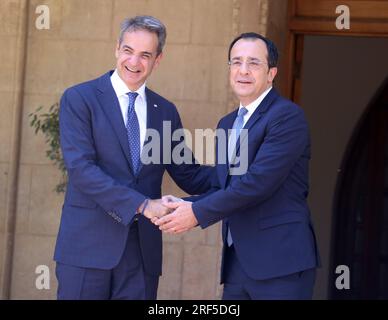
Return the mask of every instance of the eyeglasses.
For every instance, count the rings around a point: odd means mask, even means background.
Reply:
[[[266,62],[264,62],[258,59],[250,59],[245,62],[245,63],[248,69],[251,70],[256,70],[260,69],[261,65],[268,65],[268,63]],[[241,68],[244,63],[243,61],[237,59],[233,60],[232,58],[232,60],[228,62],[228,64],[231,68],[236,69]]]

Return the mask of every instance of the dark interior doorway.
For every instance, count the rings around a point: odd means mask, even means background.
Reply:
[[[341,166],[341,174],[337,183],[333,214],[333,231],[331,272],[333,276],[337,265],[347,265],[350,269],[351,286],[349,290],[339,290],[334,286],[335,280],[330,281],[331,286],[330,295],[332,299],[388,299],[388,76],[372,99],[354,131],[350,141]]]
[[[318,270],[315,291],[315,299],[326,299],[332,297],[331,292],[335,275],[332,267],[333,256],[339,241],[332,241],[342,229],[336,227],[335,198],[338,182],[342,177],[345,169],[343,159],[356,128],[376,92],[388,74],[388,60],[385,58],[388,52],[388,42],[384,39],[376,38],[321,36],[304,36],[303,47],[302,66],[300,75],[301,91],[301,105],[304,110],[310,126],[312,149],[312,158],[310,164],[310,187],[309,202],[322,260],[322,268]],[[358,162],[359,158],[352,161]]]
[[[340,1],[326,1],[288,0],[288,33],[285,60],[286,95],[303,106],[310,125],[312,144],[312,158],[310,169],[310,187],[309,202],[317,235],[322,261],[322,268],[318,269],[314,295],[314,299],[341,298],[351,298],[350,292],[333,292],[335,275],[334,268],[340,261],[341,253],[346,254],[345,249],[336,247],[341,239],[341,229],[337,217],[340,193],[345,197],[347,191],[343,184],[346,167],[357,162],[362,163],[362,159],[351,159],[345,156],[349,154],[356,133],[355,128],[359,128],[367,113],[365,111],[377,89],[388,74],[388,18],[387,1],[349,1],[351,24],[350,30],[338,30],[335,23],[337,16],[336,7],[344,3]],[[381,270],[378,280],[366,283],[388,282],[386,271]],[[355,271],[350,270],[356,277],[350,281],[357,281],[357,276],[361,274],[355,265]],[[369,249],[377,251],[371,247],[377,242],[372,242]],[[375,148],[367,141],[368,148]],[[388,241],[380,240],[385,246]],[[361,165],[356,170],[364,170]],[[371,290],[376,293],[376,286]],[[369,133],[369,137],[377,132]],[[380,175],[386,174],[384,169]],[[362,144],[361,137],[358,143]]]

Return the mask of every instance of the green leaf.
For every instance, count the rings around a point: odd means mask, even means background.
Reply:
[[[35,129],[35,134],[41,133],[45,136],[45,141],[48,147],[46,151],[46,157],[50,159],[57,167],[61,171],[62,175],[61,179],[55,188],[56,193],[63,193],[66,187],[67,175],[63,160],[62,155],[60,148],[59,119],[59,103],[55,103],[49,107],[49,112],[45,113],[42,113],[43,106],[38,107],[35,111],[29,114],[29,117],[32,118],[30,122],[30,126]]]

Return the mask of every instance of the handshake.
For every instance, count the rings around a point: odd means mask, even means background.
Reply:
[[[163,232],[177,234],[187,231],[199,224],[192,210],[192,203],[181,199],[171,195],[161,197],[161,199],[153,200],[149,199],[142,203],[138,209],[138,213],[143,215],[149,219]]]

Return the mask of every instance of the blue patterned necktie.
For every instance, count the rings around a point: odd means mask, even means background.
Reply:
[[[135,101],[138,95],[138,92],[128,92],[127,94],[129,99],[129,103],[128,108],[126,130],[127,128],[127,135],[129,144],[130,156],[132,164],[132,168],[135,175],[136,175],[139,168],[140,156],[140,130],[137,115],[135,109]]]
[[[228,151],[228,156],[229,162],[230,164],[235,156],[236,156],[235,151],[238,139],[244,123],[244,115],[249,111],[244,107],[238,111],[238,114],[234,122],[232,130],[233,129],[235,129],[231,134],[229,138]],[[233,241],[232,236],[230,230],[228,221],[226,221],[227,235],[227,243],[229,247],[233,244]]]

